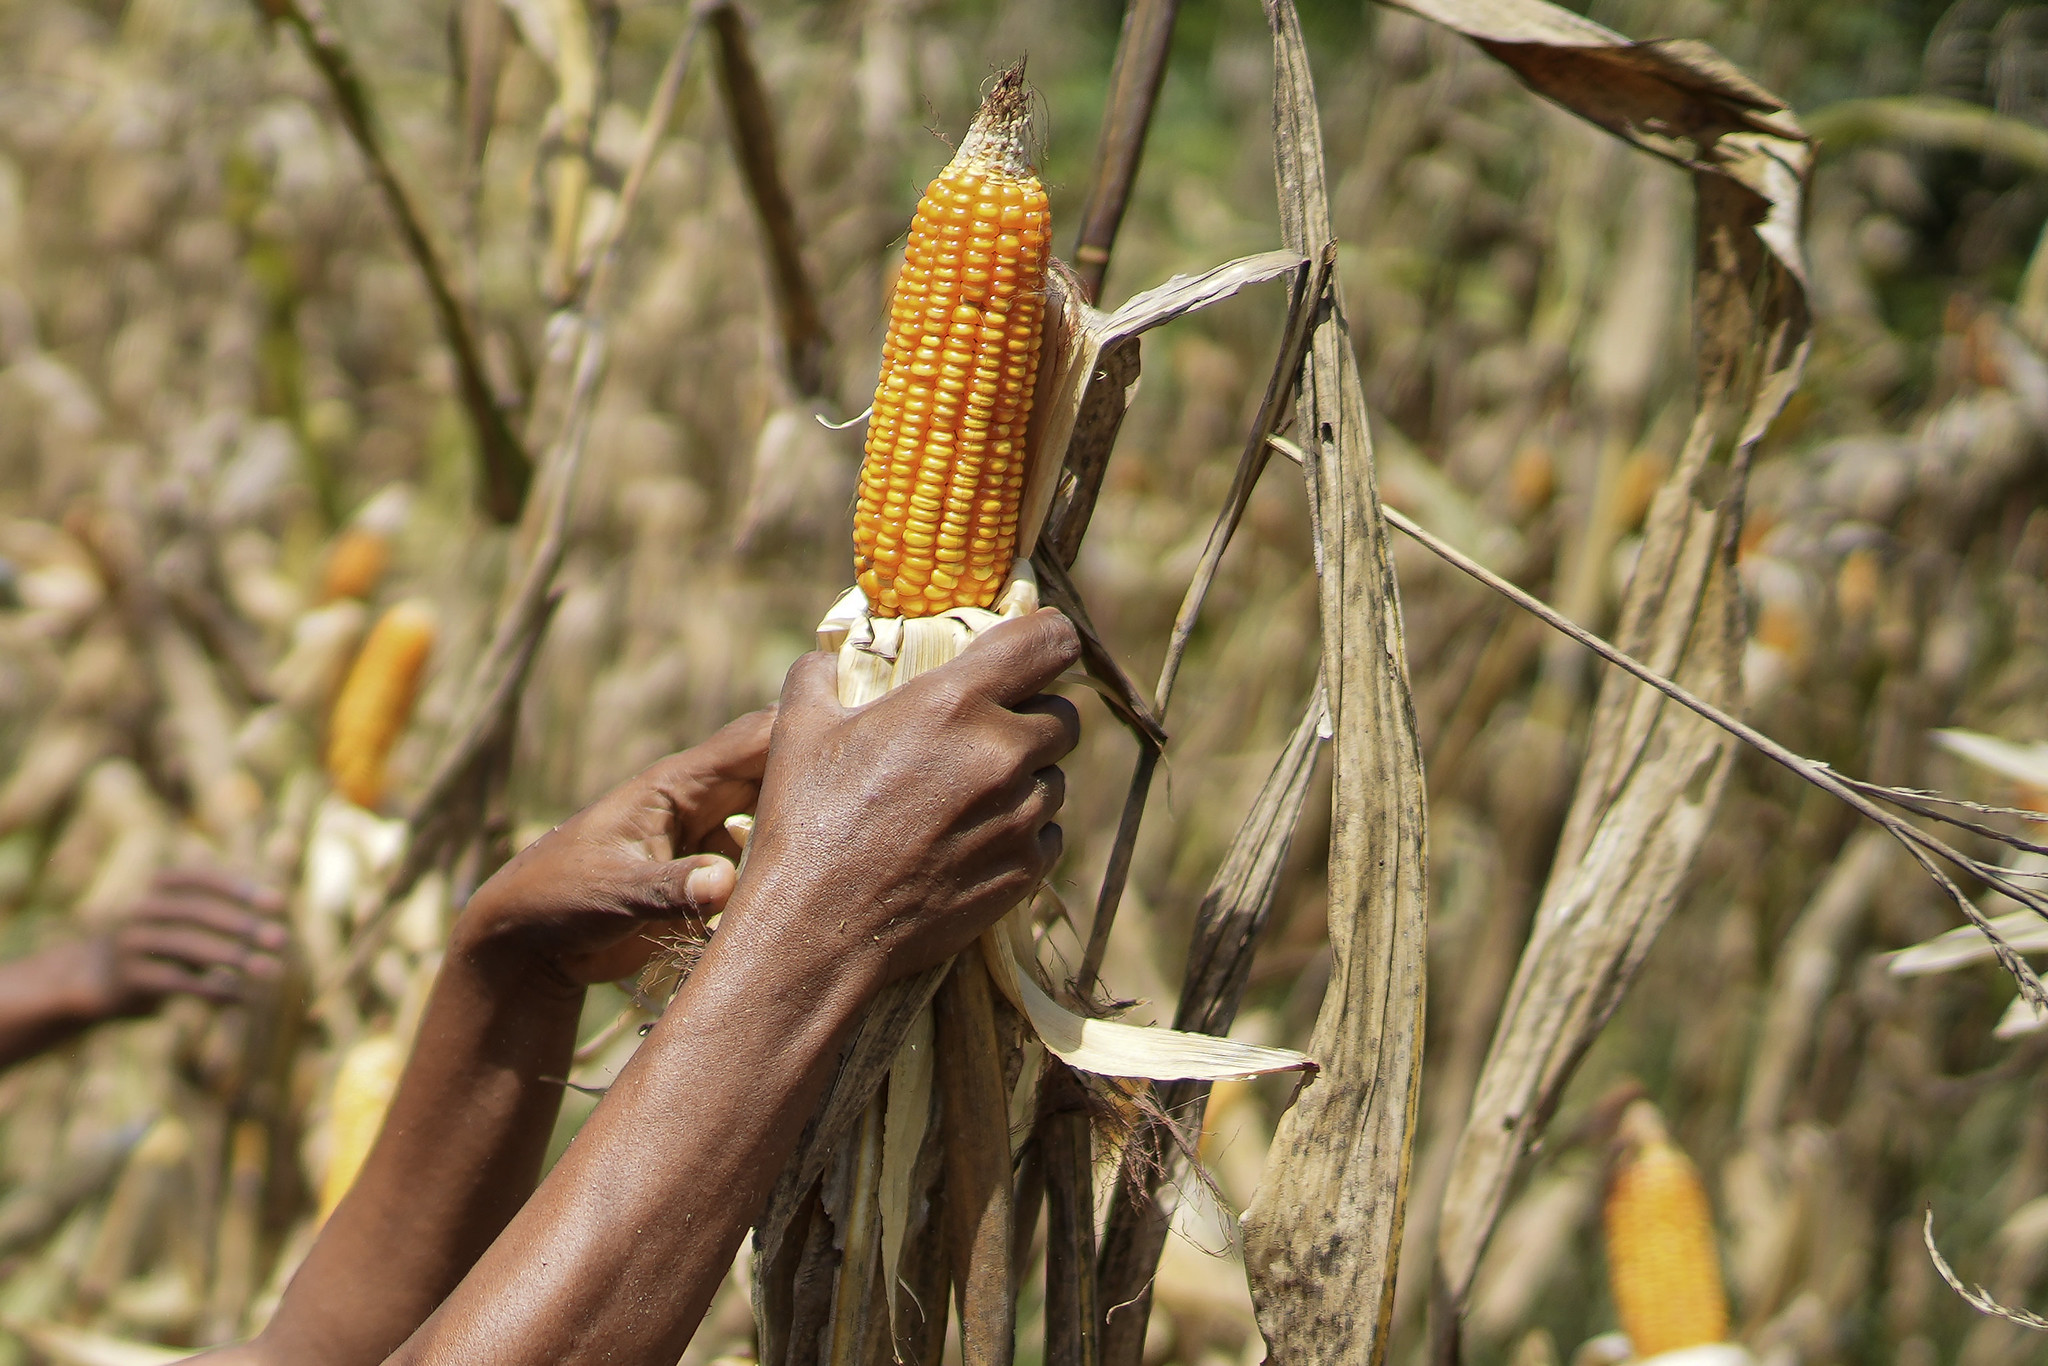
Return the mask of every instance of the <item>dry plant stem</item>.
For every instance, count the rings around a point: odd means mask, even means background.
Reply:
[[[780,169],[772,113],[746,33],[746,21],[736,4],[720,3],[709,8],[708,17],[717,42],[719,77],[735,153],[752,202],[763,229],[788,378],[797,395],[808,398],[824,393],[828,343],[820,309],[803,260],[795,209]]]
[[[485,511],[502,524],[517,520],[533,476],[533,464],[498,405],[486,375],[477,339],[419,214],[384,151],[366,89],[339,32],[319,0],[257,0],[266,15],[289,23],[298,33],[330,89],[343,122],[363,156],[427,288],[441,334],[456,362],[459,395],[474,432],[481,469],[480,493]]]
[[[1933,1229],[1933,1213],[1931,1205],[1926,1212],[1923,1228],[1923,1243],[1938,1273],[1946,1284],[1977,1311],[2035,1331],[2048,1331],[2048,1320],[2029,1311],[2012,1309],[1997,1302],[1983,1287],[1966,1285],[1956,1274],[1935,1243]]]
[[[1356,358],[1335,282],[1315,324],[1295,406],[1318,561],[1325,684],[1333,733],[1329,883],[1330,983],[1308,1048],[1322,1069],[1279,1123],[1258,1198],[1244,1218],[1246,1260],[1259,1324],[1274,1361],[1376,1363],[1385,1357],[1420,1083],[1426,942],[1425,789],[1405,660],[1404,633]],[[1292,0],[1265,0],[1275,64],[1274,135],[1283,241],[1305,257],[1319,258],[1332,239],[1315,87]]]
[[[1110,79],[1110,91],[1088,199],[1084,206],[1073,256],[1085,299],[1092,304],[1098,299],[1116,237],[1141,160],[1149,126],[1170,53],[1179,0],[1129,0]]]
[[[2028,122],[1962,100],[1922,95],[1847,100],[1823,107],[1804,119],[1811,134],[1829,151],[1875,141],[1893,140],[1975,153],[2008,161],[2035,173],[2048,172],[2048,131]]]
[[[1015,1348],[1015,1304],[1011,1291],[1011,1157],[1001,1052],[994,1017],[993,989],[979,955],[970,952],[957,958],[935,997],[935,1079],[940,1097],[945,1147],[946,1233],[958,1303],[964,1366],[1009,1366]]]
[[[1046,553],[1042,542],[1031,561],[1039,579],[1041,598],[1048,605],[1056,607],[1072,621],[1083,641],[1083,667],[1102,687],[1101,697],[1144,742],[1162,749],[1169,739],[1155,706],[1122,669],[1096,629],[1078,589],[1064,565],[1054,556]]]
[[[1047,1114],[1038,1127],[1045,1154],[1047,1221],[1044,1313],[1046,1366],[1096,1366],[1101,1361],[1092,1174],[1092,1132],[1086,1092],[1078,1077],[1063,1063],[1050,1059],[1041,1087]]]
[[[1085,1000],[1096,984],[1122,894],[1126,888],[1140,826],[1162,750],[1147,737],[1139,735],[1139,749],[1098,895],[1083,957],[1073,979],[1074,991]]]
[[[1867,828],[1852,836],[1787,937],[1774,965],[1772,987],[1758,1033],[1758,1054],[1751,1065],[1740,1112],[1740,1129],[1753,1140],[1769,1137],[1782,1126],[1787,1105],[1802,1080],[1813,1038],[1839,974],[1842,956],[1892,865],[1891,843],[1884,832]]]
[[[887,1305],[881,1300],[879,1195],[884,1107],[879,1095],[866,1107],[855,1139],[847,1151],[847,1178],[844,1191],[828,1192],[827,1208],[839,1233],[839,1260],[826,1343],[825,1366],[858,1366],[874,1358],[888,1327]]]
[[[1258,943],[1272,915],[1281,876],[1310,784],[1326,718],[1324,694],[1320,684],[1239,829],[1201,902],[1173,1024],[1178,1029],[1226,1035],[1240,1005]],[[1142,1357],[1154,1275],[1169,1231],[1170,1208],[1159,1195],[1188,1176],[1210,1086],[1203,1082],[1163,1083],[1155,1093],[1157,1114],[1133,1133],[1110,1205],[1096,1268],[1104,1366],[1137,1366]]]
[[[881,1087],[901,1043],[918,1016],[929,1006],[950,969],[940,964],[914,977],[900,980],[884,988],[861,1021],[820,1106],[779,1178],[756,1225],[753,1240],[758,1268],[755,1279],[755,1320],[764,1327],[758,1354],[763,1366],[780,1366],[799,1357],[793,1353],[799,1345],[788,1330],[794,1310],[782,1300],[816,1226],[826,1222],[817,1205],[817,1185],[827,1165]],[[942,1290],[947,1283],[949,1261],[943,1257],[938,1268],[925,1268]],[[945,1317],[942,1306],[925,1302],[924,1312],[937,1315],[941,1334]]]
[[[1164,715],[1188,643],[1223,556],[1243,516],[1272,449],[1267,439],[1282,425],[1292,400],[1315,319],[1326,294],[1335,262],[1335,243],[1331,244],[1312,265],[1304,261],[1292,281],[1282,343],[1258,413],[1241,454],[1227,501],[1211,528],[1195,572],[1178,611],[1154,692],[1156,709]]]
[[[582,306],[585,315],[602,317],[610,301],[609,293],[619,248],[651,166],[674,115],[702,23],[701,11],[693,9],[664,63],[642,123],[632,159],[621,186],[617,208],[610,217],[605,234],[593,258]]]
[[[539,494],[528,499],[516,536],[510,563],[519,566],[530,560],[554,519],[556,506],[549,481],[560,475],[561,463],[552,457],[565,442],[577,436],[579,422],[586,422],[603,380],[607,358],[604,331],[621,246],[654,159],[673,118],[702,25],[701,13],[692,10],[666,59],[643,118],[633,156],[621,184],[618,203],[608,218],[604,235],[593,251],[577,305],[557,316],[574,330],[566,344],[568,384],[539,474],[542,483]],[[556,387],[546,375],[535,387],[536,394],[551,394]],[[512,600],[509,591],[500,611]]]
[[[913,1218],[906,1231],[905,1254],[898,1271],[898,1293],[901,1310],[896,1327],[896,1358],[904,1366],[940,1366],[948,1322],[949,1270],[944,1238],[946,1194],[943,1179],[941,1097],[934,1088],[931,1113],[913,1177]]]
[[[2000,892],[2048,917],[2048,897],[2016,880],[2006,871],[1968,856],[1879,806],[1859,789],[1864,785],[1840,776],[1825,764],[1797,754],[1579,626],[1540,601],[1482,567],[1390,508],[1387,520],[1428,549],[1609,662],[1647,684],[1811,784],[1835,796],[1897,839],[1972,924],[1989,939],[1995,956],[2029,1000],[2048,1008],[2048,993],[2037,976],[1942,869],[1941,860],[1997,888]]]

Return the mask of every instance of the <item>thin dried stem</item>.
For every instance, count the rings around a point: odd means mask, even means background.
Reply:
[[[1293,279],[1283,338],[1258,414],[1242,452],[1229,496],[1211,529],[1174,624],[1155,691],[1155,710],[1164,715],[1186,648],[1227,546],[1233,537],[1272,449],[1267,440],[1287,417],[1312,330],[1312,324],[1326,294],[1335,259],[1334,242],[1314,264],[1304,262]]]
[[[438,327],[456,362],[459,395],[474,432],[482,476],[480,493],[485,511],[501,524],[516,521],[533,478],[533,463],[510,426],[486,376],[472,322],[461,305],[422,218],[383,149],[369,97],[351,55],[320,0],[258,0],[266,16],[288,23],[299,35],[326,82],[344,124],[364,158],[428,290]]]
[[[1089,303],[1098,301],[1116,236],[1134,183],[1169,56],[1179,0],[1129,0],[1112,71],[1110,92],[1088,198],[1074,252],[1075,267]]]
[[[736,4],[712,4],[707,13],[717,41],[719,78],[735,152],[751,201],[761,222],[789,380],[799,396],[814,397],[824,392],[828,341],[816,295],[802,258],[801,241],[794,205],[780,168],[773,119],[766,92],[747,37],[745,19]]]

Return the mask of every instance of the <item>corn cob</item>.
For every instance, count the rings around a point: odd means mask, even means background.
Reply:
[[[960,607],[987,608],[996,600],[1015,556],[1025,472],[1025,440],[1038,368],[1049,230],[1046,192],[1029,163],[1025,140],[1030,107],[1019,65],[1000,75],[953,160],[929,186],[919,204],[892,299],[883,362],[869,425],[855,520],[856,576],[875,615],[921,617]]]
[[[330,548],[323,569],[321,600],[327,602],[348,598],[368,598],[375,589],[389,562],[390,546],[383,536],[360,527],[350,527],[343,530]]]
[[[353,664],[330,717],[326,764],[337,789],[358,807],[375,808],[383,797],[387,756],[410,717],[422,672],[436,634],[435,616],[425,603],[413,599],[390,608],[373,628]]]
[[[323,1223],[343,1199],[363,1164],[381,1128],[404,1065],[406,1050],[397,1038],[387,1033],[364,1037],[344,1054],[333,1084],[330,1121],[332,1145],[321,1186],[319,1216]]]
[[[1624,1113],[1619,1134],[1621,1150],[1605,1202],[1604,1219],[1610,1286],[1621,1324],[1639,1361],[1681,1348],[1722,1343],[1727,1337],[1729,1317],[1709,1203],[1698,1171],[1687,1155],[1670,1140],[1659,1112],[1648,1101],[1637,1101]]]
[[[403,485],[390,485],[369,500],[332,542],[323,564],[320,601],[326,603],[349,598],[367,600],[374,592],[390,563],[392,541],[403,525],[409,510],[409,495]]]

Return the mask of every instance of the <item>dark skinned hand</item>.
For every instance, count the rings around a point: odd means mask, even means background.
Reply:
[[[284,904],[281,894],[225,873],[200,868],[161,872],[118,928],[89,943],[98,1013],[107,1018],[140,1016],[156,1010],[169,995],[187,994],[223,1004],[244,999],[249,981],[270,982],[281,976],[288,931],[277,918]]]
[[[220,1003],[244,1000],[254,987],[280,977],[289,932],[276,917],[284,904],[280,895],[223,872],[190,869],[160,873],[119,926],[94,938],[61,943],[32,956],[0,965],[0,1068],[31,1057],[102,1021],[149,1014],[171,996],[189,995]]]
[[[456,943],[493,957],[505,954],[528,959],[563,990],[579,992],[588,985],[636,976],[659,949],[659,937],[682,927],[696,927],[722,909],[735,884],[736,846],[723,828],[727,817],[752,810],[760,785],[775,713],[771,708],[738,718],[697,746],[660,761],[587,807],[514,857],[473,895],[455,931]]]
[[[785,683],[749,857],[746,892],[724,924],[740,919],[784,948],[791,960],[854,969],[876,986],[956,955],[1043,879],[1062,852],[1062,831],[1052,820],[1064,800],[1065,779],[1057,764],[1079,741],[1079,717],[1071,702],[1040,693],[1080,657],[1079,637],[1065,617],[1050,609],[991,628],[952,663],[858,709],[837,702],[835,660],[822,652],[800,659]],[[791,917],[785,908],[840,907],[821,921]]]

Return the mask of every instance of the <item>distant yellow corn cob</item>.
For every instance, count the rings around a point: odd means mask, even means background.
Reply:
[[[330,602],[346,598],[367,599],[374,591],[389,563],[391,551],[388,539],[377,531],[358,526],[344,529],[335,539],[329,550],[323,567],[321,601]]]
[[[331,1096],[331,1149],[321,1187],[319,1216],[323,1223],[347,1193],[377,1137],[401,1075],[406,1056],[404,1045],[391,1034],[365,1037],[346,1052],[338,1068]]]
[[[999,77],[952,161],[928,188],[919,204],[893,297],[880,377],[869,426],[855,520],[856,576],[876,616],[924,617],[959,606],[988,607],[999,594],[1014,558],[1025,469],[1025,440],[1037,371],[1050,228],[1046,192],[1029,163],[1025,139],[1030,108],[1019,65]]]
[[[326,763],[335,786],[347,799],[364,808],[374,808],[382,801],[387,757],[410,717],[423,669],[435,638],[436,622],[430,607],[417,600],[396,604],[377,622],[354,661],[330,716]]]
[[[393,543],[409,516],[410,494],[404,485],[394,484],[383,489],[364,503],[330,545],[323,565],[320,601],[324,603],[350,598],[365,600],[370,599],[390,563]]]
[[[1698,1171],[1687,1155],[1670,1140],[1659,1111],[1647,1101],[1637,1101],[1626,1110],[1620,1128],[1621,1153],[1606,1198],[1604,1217],[1610,1287],[1622,1326],[1639,1360],[1680,1348],[1724,1342],[1728,1331],[1728,1311],[1709,1203]]]

